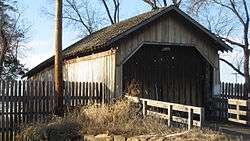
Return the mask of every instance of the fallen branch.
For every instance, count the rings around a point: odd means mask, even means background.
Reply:
[[[188,133],[192,130],[188,130],[180,133],[176,133],[168,135],[163,136],[162,137],[166,138],[175,137],[183,135]],[[139,138],[143,138],[142,137],[148,138],[155,137],[159,137],[157,136],[161,137],[161,136],[162,135],[153,134],[149,134],[151,135],[140,135],[135,137]]]
[[[192,130],[188,130],[180,133],[171,134],[163,137],[169,138],[172,137],[180,136],[188,133]]]

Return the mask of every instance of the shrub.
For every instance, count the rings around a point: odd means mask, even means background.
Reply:
[[[167,134],[175,131],[168,127],[161,120],[150,117],[145,118],[144,119],[140,112],[140,105],[133,104],[126,100],[122,99],[112,104],[106,105],[102,105],[94,104],[80,108],[80,110],[77,110],[71,113],[67,113],[67,115],[63,118],[56,117],[50,121],[46,123],[35,123],[25,127],[23,131],[19,134],[19,138],[26,138],[34,140],[39,140],[39,139],[56,137],[57,138],[73,138],[82,134],[94,134],[94,135],[103,133],[116,134],[128,136],[138,135],[145,134]]]
[[[26,127],[22,131],[17,137],[20,140],[26,140],[28,139],[34,141],[38,141],[46,139],[53,141],[65,139],[71,139],[80,136],[81,125],[78,122],[68,118],[61,118],[55,117],[55,118],[47,123],[34,123]]]
[[[131,96],[140,96],[141,90],[140,84],[138,80],[132,79],[131,82],[128,83],[126,87],[125,94]]]
[[[113,104],[109,105],[100,106],[96,105],[92,105],[84,108],[81,111],[82,116],[80,117],[85,117],[84,128],[83,126],[82,132],[85,134],[94,134],[103,133],[116,134],[128,136],[138,135],[145,134],[156,134],[163,133],[167,134],[168,133],[173,132],[170,128],[166,126],[166,124],[161,121],[151,117],[143,118],[143,117],[139,111],[140,111],[140,107],[137,105],[133,104],[126,100],[119,100]],[[166,130],[161,130],[164,128]]]
[[[140,105],[134,104],[125,99],[121,99],[112,104],[106,105],[101,105],[95,104],[83,107],[72,112],[67,114],[64,118],[60,118],[56,117],[50,121],[46,123],[36,123],[28,126],[18,135],[19,139],[29,139],[34,141],[43,139],[56,140],[71,139],[76,138],[82,135],[89,134],[93,135],[102,134],[107,134],[122,135],[126,137],[149,134],[154,135],[161,135],[165,136],[173,133],[182,132],[187,129],[181,128],[168,127],[164,121],[152,117],[148,117],[144,118],[141,114],[140,109]],[[175,140],[183,140],[184,138],[188,138],[192,140],[206,139],[213,140],[225,140],[228,138],[221,134],[207,130],[202,130],[194,129],[187,135],[175,138]]]

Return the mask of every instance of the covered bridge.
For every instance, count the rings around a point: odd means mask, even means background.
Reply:
[[[208,99],[212,97],[213,91],[218,85],[220,80],[219,67],[219,51],[224,52],[232,49],[230,47],[201,25],[175,6],[172,6],[155,10],[139,15],[104,28],[82,39],[74,44],[63,50],[64,65],[63,66],[63,74],[64,80],[72,81],[91,82],[103,82],[114,97],[121,95],[123,91],[127,89],[129,83],[135,81],[139,83],[141,96],[148,98],[165,101],[197,106],[206,106]],[[53,80],[53,64],[54,58],[51,57],[28,72],[25,76],[33,80]]]

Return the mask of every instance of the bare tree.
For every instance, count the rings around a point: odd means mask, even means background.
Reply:
[[[114,24],[119,22],[120,18],[120,11],[119,13],[120,7],[120,1],[118,0],[112,0],[112,5],[109,6],[108,4],[108,0],[101,0],[101,2],[102,2],[104,6],[109,19],[111,24]],[[113,13],[110,7],[113,7],[114,11],[113,9]]]
[[[64,0],[63,7],[63,19],[64,19],[67,26],[71,26],[78,30],[80,34],[80,36],[84,35],[90,35],[104,25],[106,25],[108,20],[112,24],[119,22],[120,18],[120,13],[119,9],[120,5],[120,1],[118,0],[98,0],[94,2],[100,1],[103,6],[103,8],[101,4],[101,8],[96,6],[93,6],[93,1],[85,0]],[[48,15],[54,16],[48,9],[44,8],[44,12]],[[103,10],[107,13],[104,15],[101,14],[104,13],[100,10]]]
[[[151,9],[156,9],[162,7],[166,7],[167,5],[171,5],[172,4],[178,7],[179,7],[182,1],[183,0],[169,0],[172,2],[168,2],[167,0],[142,0],[153,8]]]
[[[100,28],[104,24],[106,24],[106,20],[97,7],[93,5],[93,1],[87,0],[63,0],[63,16],[64,26],[68,28],[72,28],[79,33],[79,37],[80,37],[92,34],[94,32]],[[54,12],[51,11],[52,8],[50,7],[44,7],[42,10],[42,12],[46,15],[50,15],[48,16],[55,17]]]
[[[183,0],[172,0],[173,4],[178,7],[179,7],[182,1]]]
[[[239,48],[243,50],[244,61],[243,69],[244,67],[244,72],[241,72],[237,66],[236,67],[230,62],[226,60],[221,58],[220,60],[224,62],[230,66],[237,72],[244,77],[246,85],[248,86],[248,93],[250,89],[249,84],[250,80],[249,75],[249,27],[249,19],[250,21],[248,5],[246,0],[190,0],[191,2],[190,7],[190,11],[195,12],[199,12],[203,9],[211,8],[209,9],[214,11],[212,12],[216,12],[214,5],[220,8],[224,11],[225,11],[225,15],[223,16],[231,16],[231,18],[237,23],[233,25],[229,22],[226,23],[232,27],[227,29],[227,34],[225,35],[221,34],[217,34],[217,36],[223,40],[225,42],[235,48],[235,47]],[[236,40],[231,38],[231,34],[234,29],[233,27],[236,25],[237,27],[237,33],[238,37],[242,35],[242,37],[240,37],[241,41]]]
[[[15,3],[12,3],[7,0],[0,0],[0,79],[14,79],[18,77],[18,75],[20,75],[24,74],[25,69],[23,64],[21,64],[19,60],[17,54],[18,54],[18,50],[21,46],[21,42],[25,39],[25,31],[26,33],[28,28],[24,28],[26,27],[20,25],[20,14],[15,6],[14,7]]]
[[[159,8],[157,5],[157,4],[156,0],[142,0],[146,3],[148,4],[153,8],[151,9],[155,9]],[[166,1],[165,0],[165,2],[166,2]]]
[[[88,0],[81,0],[83,1],[75,0],[65,0],[63,14],[63,18],[68,21],[67,23],[71,24],[74,26],[79,26],[80,32],[82,33],[86,33],[87,35],[91,34],[98,29],[99,25],[104,21],[104,19],[100,17],[98,17],[96,10],[92,8]]]

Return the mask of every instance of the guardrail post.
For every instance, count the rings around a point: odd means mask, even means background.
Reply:
[[[236,115],[236,119],[239,120],[240,120],[240,115],[239,114],[240,110],[240,106],[238,102],[237,101],[236,108],[237,114]]]
[[[169,105],[168,108],[168,126],[171,126],[172,118],[172,111],[173,105]]]
[[[194,109],[190,108],[188,110],[188,129],[190,130],[192,128],[193,124],[193,110]]]
[[[204,108],[201,108],[200,115],[200,127],[203,127],[204,123],[205,119],[204,121],[205,115]]]
[[[142,109],[143,116],[146,117],[147,113],[147,101],[142,101],[143,106]]]

